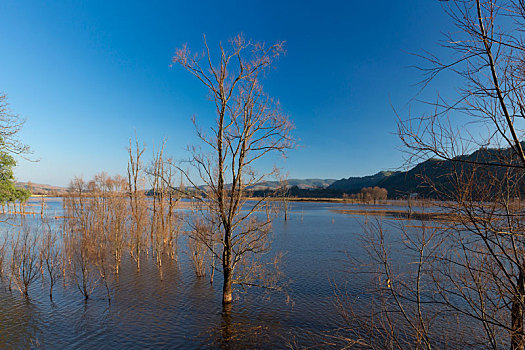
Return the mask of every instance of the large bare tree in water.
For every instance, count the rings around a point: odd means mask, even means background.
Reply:
[[[220,44],[217,51],[211,50],[204,37],[204,53],[193,53],[185,46],[177,50],[172,63],[181,65],[197,78],[208,90],[216,111],[216,120],[209,134],[198,127],[194,118],[198,136],[206,148],[195,146],[189,147],[192,154],[191,162],[202,186],[194,186],[201,189],[205,197],[202,214],[212,226],[204,236],[198,237],[210,250],[217,260],[222,262],[223,286],[223,304],[232,303],[232,286],[236,283],[247,286],[257,284],[255,280],[262,272],[265,264],[257,258],[258,254],[267,250],[269,242],[270,221],[257,218],[255,214],[263,200],[247,203],[245,189],[262,181],[274,173],[258,174],[253,167],[258,160],[271,153],[284,151],[292,146],[291,130],[292,124],[286,115],[282,114],[277,103],[263,91],[261,80],[275,61],[284,51],[282,41],[270,46],[245,40],[242,36],[238,36],[228,42],[226,47]],[[262,279],[267,286],[269,279],[266,275]],[[189,176],[190,181],[197,183]]]
[[[419,230],[409,229],[402,240],[414,254],[414,260],[404,267],[413,266],[412,274],[395,272],[404,271],[393,260],[381,226],[375,225],[367,245],[377,264],[378,288],[381,304],[375,309],[376,323],[367,325],[373,335],[363,343],[380,348],[427,348],[463,345],[496,348],[507,347],[516,350],[525,348],[524,318],[525,314],[525,227],[523,199],[524,192],[525,158],[523,147],[525,112],[525,39],[522,32],[525,27],[525,0],[456,0],[443,3],[444,8],[457,28],[452,34],[447,35],[443,45],[451,54],[445,58],[426,54],[421,56],[428,64],[422,70],[426,75],[423,85],[430,84],[444,74],[448,82],[461,82],[456,92],[446,91],[433,102],[424,102],[431,110],[428,114],[399,119],[399,134],[410,156],[416,160],[435,158],[448,165],[449,173],[439,179],[428,179],[427,183],[440,198],[448,200],[441,203],[441,212],[447,214],[448,220],[437,225],[423,224]],[[461,322],[453,326],[439,321],[444,315]],[[447,339],[458,326],[464,333]],[[463,155],[482,148],[469,157]]]

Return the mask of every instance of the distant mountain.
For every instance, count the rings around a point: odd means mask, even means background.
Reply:
[[[286,181],[288,187],[297,187],[301,189],[324,189],[332,184],[338,180],[334,179],[315,179],[287,179]],[[280,181],[266,181],[262,182],[256,186],[253,186],[248,189],[252,190],[274,190],[280,187]]]
[[[468,155],[459,156],[452,160],[447,160],[429,159],[418,164],[408,171],[397,171],[393,172],[383,171],[371,176],[357,177],[351,177],[347,179],[342,179],[335,182],[326,188],[327,195],[332,196],[337,192],[340,196],[343,192],[350,194],[359,192],[364,187],[372,187],[377,186],[387,189],[390,198],[416,193],[421,196],[428,197],[435,197],[439,194],[434,192],[436,188],[441,192],[447,191],[453,188],[453,180],[450,175],[455,169],[461,169],[465,174],[469,174],[473,166],[473,163],[487,163],[491,164],[500,163],[507,163],[512,154],[510,149],[482,148]],[[481,165],[486,170],[491,168],[492,176],[503,176],[504,167]],[[478,171],[477,176],[479,181],[483,181],[483,173]]]
[[[44,184],[40,184],[29,182],[16,182],[15,186],[30,189],[33,195],[55,195],[60,196],[68,193],[68,189],[64,187],[55,186]],[[336,181],[336,179],[287,179],[288,187],[297,187],[304,190],[324,189],[325,188]],[[267,181],[249,189],[253,191],[262,190],[267,190],[272,191],[278,188],[281,184],[277,181]],[[151,196],[152,190],[148,190],[146,193]],[[230,188],[228,184],[226,188]]]
[[[368,176],[360,177],[350,177],[346,179],[343,179],[336,181],[327,187],[327,190],[340,191],[348,193],[352,193],[359,192],[362,188],[367,187],[372,187],[377,186],[381,183],[386,179],[401,172],[380,171],[376,174]]]
[[[429,159],[420,163],[407,171],[381,171],[373,175],[358,177],[351,177],[339,180],[331,179],[291,179],[287,180],[290,195],[296,197],[314,198],[331,197],[341,197],[344,193],[351,194],[360,192],[361,188],[378,186],[387,189],[389,198],[395,198],[415,193],[425,197],[435,197],[439,195],[434,192],[436,186],[442,192],[453,188],[452,178],[450,176],[456,166],[463,170],[465,174],[469,174],[473,163],[488,163],[492,164],[506,162],[511,158],[512,153],[510,149],[496,149],[482,148],[470,154],[457,157],[454,161],[448,160]],[[23,182],[17,182],[16,185],[21,187],[30,188],[33,194],[54,195],[62,195],[67,193],[67,188],[48,185]],[[280,185],[280,181],[267,181],[248,188],[255,196],[271,195]],[[484,165],[481,168],[493,170],[491,176],[503,176],[504,167],[492,167]],[[478,173],[476,181],[483,181],[483,174]],[[525,181],[523,181],[523,193],[525,193]],[[525,142],[521,145],[525,148]]]
[[[442,174],[449,173],[451,163],[438,160],[431,159],[419,164],[407,171],[393,171],[395,172],[383,171],[373,175],[361,177],[351,177],[347,179],[341,179],[328,186],[326,190],[351,194],[360,192],[361,188],[378,186],[387,189],[390,197],[412,193],[427,194],[428,191],[425,188],[427,183],[424,179],[429,179],[436,181]]]
[[[55,195],[59,196],[67,193],[67,189],[63,187],[49,185],[43,184],[38,184],[30,182],[17,182],[14,184],[18,187],[26,188],[30,190],[33,195]]]

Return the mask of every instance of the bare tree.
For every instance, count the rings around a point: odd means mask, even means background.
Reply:
[[[162,277],[162,264],[164,257],[175,259],[177,255],[178,241],[178,236],[181,225],[180,215],[175,214],[175,205],[180,198],[180,188],[176,193],[174,190],[175,186],[174,179],[175,172],[173,163],[171,159],[165,159],[164,154],[165,140],[158,151],[153,153],[153,161],[151,167],[147,170],[150,180],[153,200],[152,201],[151,229],[150,236],[152,248]]]
[[[11,247],[11,270],[12,280],[17,288],[23,295],[28,296],[28,291],[31,284],[37,279],[40,268],[39,261],[39,253],[38,249],[39,243],[39,237],[38,232],[34,232],[27,224],[23,224],[16,232],[12,238]]]
[[[422,303],[414,286],[403,291],[393,288],[399,280],[384,252],[382,238],[374,240],[373,245],[380,248],[372,250],[372,256],[378,257],[380,272],[392,297],[405,302],[387,303],[383,309],[390,308],[403,315],[408,328],[414,330],[417,347],[436,346],[439,334],[434,327],[432,311],[422,305],[432,305],[452,318],[460,319],[463,331],[470,336],[461,340],[466,345],[471,338],[482,339],[479,343],[494,349],[508,346],[513,350],[525,348],[524,318],[525,314],[525,243],[522,201],[525,160],[522,143],[525,112],[525,77],[523,73],[525,48],[522,29],[525,23],[525,1],[468,0],[446,1],[444,8],[458,29],[453,34],[447,35],[444,47],[452,51],[448,60],[428,54],[422,55],[430,64],[430,68],[421,68],[426,75],[423,85],[428,85],[443,72],[456,75],[463,82],[453,99],[438,96],[435,102],[423,102],[433,108],[429,114],[399,119],[399,135],[406,147],[410,160],[419,160],[434,157],[450,163],[449,172],[438,179],[426,178],[426,183],[440,199],[446,199],[441,204],[440,213],[447,215],[448,219],[437,232],[415,244],[415,251],[421,252],[418,265],[425,276],[426,291],[432,290],[431,298]],[[387,313],[382,320],[392,332],[392,320]],[[416,313],[403,313],[407,302]],[[464,155],[480,149],[470,157]],[[468,330],[468,324],[478,325]],[[464,125],[458,120],[466,120]]]
[[[388,192],[386,189],[378,187],[379,186],[376,186],[372,187],[368,187],[362,188],[360,192],[361,200],[367,203],[373,202],[375,205],[378,201],[382,200],[386,200],[387,198]]]
[[[201,218],[195,217],[192,221],[192,229],[194,230],[188,237],[188,253],[195,273],[197,277],[204,277],[206,274],[206,265],[209,258],[209,251],[207,246],[212,246],[213,242],[204,243],[204,239],[210,238],[209,232],[214,229],[209,226],[207,222]],[[214,266],[211,266],[210,274],[213,273]]]
[[[364,296],[356,297],[335,286],[337,306],[348,326],[344,332],[337,332],[328,337],[329,341],[371,349],[421,349],[477,347],[485,343],[485,339],[476,324],[469,322],[468,317],[452,310],[436,296],[434,283],[437,276],[435,269],[442,261],[441,256],[444,252],[446,238],[442,233],[442,228],[431,222],[421,222],[419,226],[409,225],[393,226],[386,223],[380,218],[375,218],[363,225],[363,245],[372,259],[368,262],[352,259],[353,263],[349,268],[354,282],[359,281],[368,287]]]
[[[263,92],[261,80],[275,61],[284,51],[282,41],[270,46],[245,40],[241,35],[229,41],[227,48],[219,44],[218,58],[216,62],[204,38],[205,48],[203,54],[194,54],[185,46],[177,50],[173,58],[173,63],[183,67],[205,85],[216,108],[216,122],[209,135],[196,126],[198,136],[209,151],[205,151],[197,146],[190,147],[191,161],[199,181],[205,186],[197,186],[194,179],[187,174],[194,187],[202,192],[203,202],[218,224],[217,229],[220,234],[220,244],[222,252],[218,253],[210,247],[211,251],[222,264],[223,284],[223,304],[232,303],[232,284],[244,282],[235,278],[237,266],[245,262],[250,255],[262,253],[267,250],[270,221],[257,219],[254,215],[264,199],[250,203],[246,203],[245,189],[260,182],[272,174],[258,174],[254,168],[255,162],[273,152],[282,153],[293,145],[290,134],[292,124],[287,117],[281,113],[276,102]]]
[[[98,284],[99,278],[97,269],[93,264],[93,252],[91,243],[86,235],[78,232],[74,235],[68,236],[70,240],[69,245],[71,248],[70,253],[71,269],[69,270],[71,279],[86,301],[87,301]]]
[[[30,148],[19,139],[19,133],[25,122],[19,115],[15,114],[10,110],[8,101],[5,93],[0,92],[0,150],[14,154],[26,154],[30,152]]]
[[[133,146],[131,139],[128,150],[129,157],[128,168],[128,194],[130,202],[131,211],[130,234],[132,238],[130,242],[130,252],[137,264],[137,270],[140,270],[140,260],[141,254],[144,248],[144,236],[147,225],[147,205],[144,185],[145,180],[143,174],[143,166],[141,158],[145,150],[140,146],[137,137]]]
[[[93,186],[94,182],[86,184],[82,178],[76,178],[71,181],[70,188],[71,195],[65,199],[64,205],[65,207],[66,217],[62,239],[64,246],[64,251],[67,255],[65,264],[68,268],[69,276],[85,299],[87,301],[96,287],[100,277],[94,263],[96,254],[96,244],[93,227],[94,222],[92,214],[90,210],[90,198],[85,195],[89,188]]]
[[[57,234],[51,227],[48,221],[43,222],[43,232],[40,244],[40,259],[42,268],[46,270],[49,280],[49,295],[52,300],[53,288],[61,274],[61,266],[62,260],[60,247]]]
[[[287,221],[290,204],[290,199],[289,201],[290,193],[290,187],[286,177],[281,177],[279,182],[279,186],[276,192],[277,195],[280,201],[282,211],[284,216],[284,220]]]
[[[107,208],[108,212],[107,216],[108,220],[107,229],[108,239],[114,262],[113,262],[115,273],[118,274],[120,269],[121,261],[127,236],[126,234],[127,222],[129,216],[128,209],[128,205],[126,201],[126,193],[128,189],[128,182],[122,177],[117,175],[116,177],[105,179],[106,195],[108,198],[108,204]]]
[[[6,272],[5,269],[5,264],[8,248],[8,237],[7,233],[3,236],[3,241],[0,245],[0,282],[1,280],[2,282]]]

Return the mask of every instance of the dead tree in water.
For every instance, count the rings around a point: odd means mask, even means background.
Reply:
[[[11,247],[11,272],[12,280],[17,288],[23,295],[28,296],[28,291],[31,284],[37,279],[40,268],[39,261],[39,237],[38,232],[33,232],[29,226],[24,223],[16,232],[12,238]]]
[[[131,237],[130,248],[130,253],[135,260],[137,265],[137,270],[140,270],[140,257],[144,247],[144,235],[147,225],[147,207],[146,196],[144,186],[144,181],[142,163],[141,158],[144,152],[144,147],[140,146],[136,138],[134,146],[130,140],[128,151],[129,156],[128,169],[128,194],[131,208],[130,233]]]
[[[440,331],[433,328],[432,313],[422,305],[436,305],[452,318],[463,319],[460,325],[464,327],[471,323],[477,327],[464,330],[469,336],[459,340],[466,346],[509,347],[513,350],[523,350],[525,346],[525,223],[523,215],[523,191],[525,160],[522,141],[525,134],[520,128],[525,112],[524,38],[522,30],[525,24],[525,1],[456,0],[444,3],[444,8],[457,28],[453,34],[447,35],[444,46],[451,51],[450,57],[445,59],[430,55],[421,56],[431,67],[421,69],[427,75],[423,85],[431,84],[442,72],[455,75],[463,83],[452,98],[437,97],[435,102],[425,102],[433,108],[428,114],[399,119],[399,136],[404,143],[411,160],[439,159],[449,170],[438,179],[428,177],[425,182],[429,189],[441,199],[445,199],[439,210],[451,218],[432,238],[432,243],[425,239],[417,242],[415,250],[423,249],[420,268],[427,291],[432,291],[431,298],[422,302],[413,298],[404,298],[416,310],[406,319],[415,325],[419,333],[415,339],[424,340],[422,347],[439,347]],[[383,277],[383,286],[391,291],[394,285],[400,286],[400,276],[393,273],[392,265],[383,263],[378,268]],[[372,255],[382,262],[386,249],[375,249]],[[386,246],[376,239],[373,244],[379,247]],[[408,291],[410,297],[415,295],[413,289]],[[393,311],[402,312],[402,308],[398,307]],[[395,342],[393,347],[402,348]],[[392,295],[403,299],[403,295]],[[466,122],[461,124],[462,116]]]
[[[110,284],[116,269],[115,264],[116,260],[113,257],[115,247],[114,243],[119,244],[118,242],[113,242],[114,234],[111,230],[115,227],[112,223],[116,218],[112,216],[113,210],[109,207],[114,204],[113,195],[110,191],[112,188],[112,179],[105,173],[96,174],[93,180],[88,183],[88,187],[90,192],[90,197],[87,203],[86,212],[90,219],[89,226],[92,248],[92,263],[98,273],[100,279],[104,285],[108,301],[111,301]]]
[[[86,301],[87,301],[98,283],[99,277],[97,269],[94,264],[95,258],[95,248],[96,244],[93,217],[90,207],[90,198],[85,195],[88,190],[88,185],[80,178],[76,178],[71,181],[70,188],[71,195],[65,198],[64,202],[66,218],[63,230],[63,238],[64,250],[67,255],[65,265],[68,267],[67,272],[69,276]]]
[[[7,254],[8,242],[8,235],[6,234],[3,239],[3,241],[0,245],[0,282],[3,282],[4,277],[6,272],[5,269],[5,263]]]
[[[237,270],[241,265],[247,267],[249,261],[254,261],[253,256],[268,250],[269,242],[270,221],[258,219],[254,216],[264,199],[247,204],[245,189],[266,179],[271,174],[257,174],[253,168],[258,160],[273,152],[283,152],[292,146],[291,132],[292,124],[288,118],[279,111],[278,104],[263,92],[261,81],[263,77],[275,61],[284,51],[282,41],[272,46],[247,41],[240,35],[230,41],[227,49],[220,44],[218,61],[214,60],[205,39],[205,49],[202,55],[191,53],[189,49],[185,46],[177,50],[173,58],[173,63],[182,66],[204,84],[214,102],[217,114],[216,124],[211,128],[211,136],[196,126],[198,137],[211,152],[202,151],[198,146],[190,147],[192,165],[204,187],[196,186],[189,175],[188,179],[197,190],[202,190],[203,201],[206,210],[218,224],[221,252],[216,252],[212,247],[208,247],[217,260],[222,263],[223,285],[223,304],[230,304],[233,299],[232,288],[235,283],[250,285],[257,284],[253,280],[243,281]],[[212,241],[205,237],[204,243]],[[248,212],[241,212],[244,207]]]
[[[181,179],[178,192],[174,191],[176,170],[173,160],[169,157],[166,161],[162,169],[162,174],[161,178],[163,183],[162,187],[165,194],[165,200],[167,201],[166,224],[168,231],[166,246],[167,251],[172,260],[177,261],[179,249],[179,236],[182,228],[183,218],[183,213],[175,213],[176,205],[181,198],[181,194],[185,190]]]
[[[180,228],[180,224],[179,215],[175,213],[175,205],[180,198],[174,191],[175,186],[174,181],[174,166],[171,159],[164,159],[164,150],[165,142],[163,142],[159,150],[153,154],[153,161],[148,173],[152,189],[152,202],[151,229],[150,233],[152,249],[162,277],[162,263],[164,258],[176,259],[178,243],[178,236]]]
[[[280,179],[279,187],[277,190],[277,195],[279,198],[281,205],[281,209],[283,213],[284,217],[284,220],[287,222],[290,203],[289,196],[290,198],[290,190],[288,181],[284,178]]]
[[[57,233],[52,228],[48,221],[43,222],[43,231],[40,248],[40,257],[42,268],[46,270],[49,281],[49,295],[52,300],[53,288],[61,274],[62,253],[58,239]]]
[[[106,194],[108,203],[107,208],[108,212],[107,216],[108,220],[106,229],[111,252],[115,273],[119,274],[122,257],[125,247],[127,237],[126,233],[127,225],[127,221],[129,217],[128,204],[126,200],[126,194],[128,187],[127,181],[122,176],[116,176],[112,178],[106,178],[103,184],[106,189]]]
[[[208,250],[206,246],[201,239],[197,238],[194,236],[188,236],[188,254],[194,270],[196,277],[204,277],[206,274],[206,266],[208,258]],[[201,224],[196,224],[199,230],[207,229],[208,227]]]

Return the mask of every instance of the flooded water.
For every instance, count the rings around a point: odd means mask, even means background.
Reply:
[[[186,254],[180,252],[178,262],[165,265],[162,281],[153,259],[143,259],[141,271],[137,272],[132,260],[127,253],[123,259],[121,271],[114,285],[111,303],[105,298],[105,291],[101,286],[86,303],[74,285],[63,286],[61,281],[54,291],[53,300],[49,298],[46,283],[39,280],[32,284],[27,299],[14,289],[11,293],[4,282],[0,287],[0,348],[26,348],[30,347],[87,349],[118,348],[134,349],[153,348],[276,348],[317,346],[321,335],[339,328],[342,321],[335,303],[334,287],[343,287],[347,292],[359,295],[366,287],[352,280],[347,270],[348,256],[359,257],[365,254],[359,239],[362,229],[363,216],[337,213],[334,209],[356,208],[358,206],[333,203],[291,203],[289,219],[285,222],[281,216],[274,220],[272,251],[285,253],[281,268],[288,282],[287,295],[280,293],[267,293],[255,288],[236,291],[230,311],[224,312],[221,303],[221,279],[216,273],[215,283],[211,286],[208,278],[196,278]],[[61,200],[47,201],[48,211],[52,217],[61,213]],[[40,211],[37,205],[30,210]],[[39,205],[34,199],[32,204]]]

